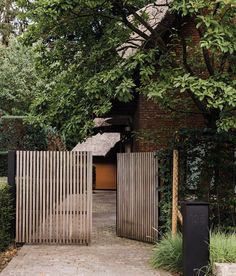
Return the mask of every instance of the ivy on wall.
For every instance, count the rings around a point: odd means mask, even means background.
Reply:
[[[179,202],[186,200],[192,200],[205,201],[210,203],[210,223],[212,228],[222,228],[229,231],[236,228],[236,158],[235,154],[236,144],[236,135],[232,133],[218,133],[206,129],[200,130],[192,129],[180,130],[174,141],[172,140],[167,149],[159,151],[157,155],[159,160],[160,192],[160,200],[159,204],[160,210],[160,235],[170,229],[171,223],[172,181],[172,152],[174,148],[179,150]]]

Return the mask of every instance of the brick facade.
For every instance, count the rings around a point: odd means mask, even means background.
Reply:
[[[176,132],[177,131],[182,128],[200,128],[204,126],[204,122],[203,118],[201,114],[181,113],[166,111],[163,110],[158,104],[146,99],[144,95],[140,95],[139,98],[134,118],[134,132],[141,133],[145,134],[149,133],[149,136],[155,140],[155,143],[146,141],[142,138],[138,139],[134,138],[133,149],[131,150],[141,152],[158,150],[162,148],[167,146],[169,141],[173,138]]]
[[[149,135],[154,136],[155,143],[146,141],[143,139],[138,139],[134,138],[132,151],[139,151],[143,152],[148,151],[155,151],[167,146],[169,141],[173,138],[175,134],[179,129],[188,128],[200,128],[204,126],[204,120],[201,114],[185,113],[179,113],[167,111],[162,109],[158,104],[146,99],[144,95],[139,95],[138,100],[137,107],[134,116],[134,132],[149,133]],[[184,25],[182,29],[182,34],[187,38],[191,37],[192,43],[196,44],[199,43],[200,38],[198,32],[195,27],[194,23],[189,19]],[[192,112],[198,112],[190,99],[190,106],[192,103]],[[182,55],[181,47],[176,49],[177,55]],[[179,111],[184,111],[185,107],[178,107]]]

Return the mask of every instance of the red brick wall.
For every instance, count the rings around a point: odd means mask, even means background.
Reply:
[[[194,114],[180,114],[172,112],[167,112],[160,108],[160,106],[152,101],[148,100],[142,95],[140,94],[134,118],[134,131],[143,131],[147,132],[154,133],[156,139],[155,143],[146,142],[143,140],[138,139],[134,139],[133,147],[132,151],[154,151],[162,148],[167,146],[168,142],[174,137],[176,131],[182,128],[199,128],[204,126],[204,121],[202,115]],[[187,19],[187,23],[182,27],[182,32],[185,37],[191,37],[192,42],[196,45],[199,41],[199,35],[191,19]],[[178,55],[182,55],[181,45],[176,51]],[[183,107],[179,107],[179,110],[183,111],[186,109]],[[196,112],[194,105],[192,109]]]
[[[172,112],[168,111],[164,111],[159,105],[150,100],[147,100],[144,95],[140,95],[135,115],[134,124],[134,132],[149,132],[156,137],[155,143],[145,141],[142,139],[134,139],[133,147],[133,151],[139,151],[143,152],[148,151],[155,151],[167,146],[168,142],[174,137],[176,131],[182,128],[199,128],[204,126],[204,122],[203,118],[201,114],[189,114]]]

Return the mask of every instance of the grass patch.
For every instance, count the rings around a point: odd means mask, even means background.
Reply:
[[[210,265],[212,266],[214,262],[223,263],[236,263],[236,233],[230,234],[225,233],[221,232],[218,232],[211,234],[210,243]]]
[[[182,271],[182,262],[183,258],[182,253],[182,238],[181,234],[178,234],[174,237],[172,237],[171,233],[165,234],[161,241],[156,244],[153,251],[153,257],[151,260],[151,265],[155,268],[161,268],[165,270],[173,272],[177,272]]]
[[[0,183],[1,185],[5,185],[7,182],[7,177],[0,177]]]
[[[154,268],[161,268],[168,271],[173,272],[183,272],[182,260],[183,262],[182,249],[182,236],[180,233],[173,237],[169,234],[165,235],[161,241],[156,244],[153,251],[153,255],[151,263]],[[207,266],[208,275],[212,275],[213,264],[216,262],[219,263],[236,263],[236,233],[232,233],[230,234],[218,231],[210,234],[210,258],[208,268]]]

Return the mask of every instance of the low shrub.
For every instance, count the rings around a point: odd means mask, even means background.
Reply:
[[[0,180],[0,251],[1,251],[8,246],[11,241],[11,233],[12,233],[11,229],[13,214],[12,200],[11,197],[9,190],[9,186],[5,183],[1,182],[1,178]]]
[[[151,261],[152,266],[155,268],[161,268],[165,270],[173,272],[177,272],[182,271],[182,238],[181,234],[177,234],[174,238],[170,233],[163,235],[161,241],[156,244],[154,248],[153,257]]]
[[[171,272],[182,272],[183,268],[182,263],[183,258],[182,253],[182,236],[180,233],[173,237],[172,238],[171,234],[166,234],[155,246],[153,251],[153,255],[151,263],[154,268],[161,268]],[[214,262],[221,263],[236,263],[236,233],[226,233],[218,231],[210,234],[210,257],[209,264],[207,270],[208,275],[212,275],[212,270]]]
[[[220,263],[236,263],[236,233],[230,234],[225,233],[221,232],[217,232],[212,234],[211,233],[210,244],[210,266],[212,267],[213,263],[217,262]]]

